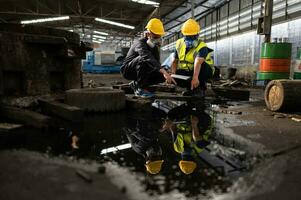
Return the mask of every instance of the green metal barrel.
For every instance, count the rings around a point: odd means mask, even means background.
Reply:
[[[261,54],[260,58],[280,59],[282,58],[285,59],[289,59],[291,58],[292,48],[292,44],[290,43],[263,43],[261,47]]]
[[[290,43],[263,43],[261,47],[260,62],[259,70],[257,74],[257,79],[260,80],[269,80],[284,79],[288,79],[290,75],[290,66],[292,50],[292,44]]]

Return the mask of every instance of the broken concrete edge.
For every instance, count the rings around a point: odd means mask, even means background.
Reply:
[[[82,109],[86,112],[96,113],[104,112],[102,113],[110,112],[114,112],[119,111],[124,109],[126,105],[126,98],[125,94],[123,90],[115,89],[110,88],[112,87],[99,87],[97,88],[76,89],[68,90],[66,92],[66,103],[70,105],[76,106]]]
[[[21,124],[5,123],[0,123],[0,133],[1,131],[4,132],[9,132],[9,131],[18,129],[23,127],[23,125]]]
[[[71,121],[79,121],[83,119],[84,115],[84,111],[81,109],[75,106],[71,106],[66,104],[50,100],[43,99],[39,99],[38,101],[42,111],[42,113],[44,113],[48,115],[51,115],[62,118],[63,119]]]
[[[37,112],[32,111],[15,107],[7,106],[0,105],[0,115],[10,120],[15,121],[20,123],[38,128],[44,128],[49,126],[51,119],[49,116],[43,115]]]
[[[245,174],[236,181],[233,184],[228,190],[227,194],[215,195],[214,199],[231,200],[235,200],[246,199],[244,200],[252,199],[252,197],[264,194],[268,194],[268,193],[273,191],[275,188],[279,186],[283,178],[283,177],[279,175],[284,173],[287,164],[285,160],[277,159],[278,160],[272,159],[268,159],[254,166],[253,170]],[[271,187],[271,181],[273,181],[273,187]],[[274,175],[277,174],[277,176]]]

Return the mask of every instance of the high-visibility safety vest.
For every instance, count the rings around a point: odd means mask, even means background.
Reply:
[[[198,53],[203,47],[207,47],[206,43],[200,40],[198,40],[198,45],[197,43],[196,47],[191,48],[187,53],[186,50],[186,45],[183,37],[182,39],[177,40],[176,45],[176,50],[178,55],[179,61],[180,62],[179,69],[189,70],[193,70],[194,66],[194,62],[196,57]],[[212,58],[212,52],[209,52],[205,60],[206,63],[211,66],[213,72],[214,74],[214,62]]]
[[[196,143],[192,141],[192,129],[190,125],[184,124],[179,124],[175,127],[177,127],[177,137],[173,144],[174,150],[179,153],[183,153],[185,144],[189,146],[187,147],[194,149],[195,153],[200,154],[203,150],[204,149],[196,145]],[[203,133],[202,138],[203,136],[203,140],[208,141],[210,136],[212,132],[213,124],[211,120],[211,123],[207,130]]]

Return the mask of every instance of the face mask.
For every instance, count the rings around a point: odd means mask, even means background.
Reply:
[[[192,48],[197,46],[198,42],[197,37],[185,37],[184,40],[187,48]]]
[[[161,147],[157,147],[153,148],[155,147],[151,147],[147,149],[146,154],[149,158],[154,157],[158,157],[162,156],[162,151]]]
[[[156,47],[154,46],[159,46],[161,43],[161,39],[160,38],[156,39],[152,38],[150,38],[147,40],[147,44],[152,48]]]

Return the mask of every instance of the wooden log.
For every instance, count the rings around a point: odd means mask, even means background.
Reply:
[[[250,95],[250,91],[248,90],[229,88],[219,87],[215,87],[211,89],[217,94],[215,95],[229,99],[236,100],[249,100]]]
[[[266,86],[265,93],[265,102],[268,109],[272,111],[301,111],[301,80],[273,80]]]
[[[46,100],[42,99],[39,99],[38,101],[41,107],[42,111],[42,113],[44,113],[48,115],[52,115],[64,119],[72,121],[78,121],[82,120],[84,115],[84,111],[77,107],[53,101]]]
[[[48,127],[49,123],[50,125],[51,118],[49,117],[33,111],[22,109],[16,107],[6,106],[0,106],[0,114],[5,118],[24,124],[39,128]]]
[[[168,92],[172,93],[175,92],[176,88],[176,86],[174,85],[165,85],[159,84],[157,85],[152,85],[147,88],[150,92]],[[130,88],[129,84],[116,84],[118,85],[113,85],[114,90],[115,89],[119,89],[124,91],[126,95],[127,94],[133,94],[133,90]]]
[[[133,95],[126,95],[126,108],[130,110],[147,111],[151,111],[151,103],[152,103],[151,99],[148,99],[138,98]]]

